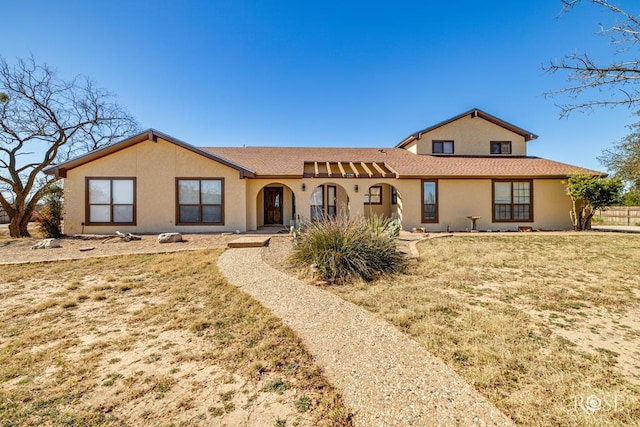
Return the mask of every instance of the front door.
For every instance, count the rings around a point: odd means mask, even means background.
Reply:
[[[283,187],[264,187],[264,225],[272,225],[276,224],[283,225],[283,208],[282,204],[283,194]]]

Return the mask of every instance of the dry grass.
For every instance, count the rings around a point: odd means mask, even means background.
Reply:
[[[559,235],[521,234],[504,236],[492,235],[429,240],[419,245],[421,257],[412,274],[366,284],[359,284],[330,288],[336,293],[379,314],[413,337],[430,351],[443,359],[477,389],[521,426],[573,425],[590,426],[640,425],[640,236],[601,234]]]
[[[289,425],[349,425],[350,417],[336,392],[325,380],[293,333],[255,301],[224,281],[216,267],[219,250],[152,255],[136,255],[0,267],[0,426],[23,425],[273,425],[284,420]]]
[[[10,236],[8,227],[0,227],[0,243],[17,240]],[[37,224],[32,222],[28,226],[28,230],[32,237],[36,239],[40,239],[44,237],[43,236],[38,229]]]

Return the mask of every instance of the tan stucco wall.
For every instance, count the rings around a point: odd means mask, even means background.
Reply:
[[[158,142],[146,141],[135,145],[68,171],[65,181],[65,233],[69,234],[82,233],[112,233],[117,230],[122,232],[153,233],[176,231],[185,232],[205,232],[245,230],[246,224],[246,180],[240,180],[238,171],[159,138]],[[136,226],[119,225],[109,226],[81,226],[85,220],[85,177],[136,177]],[[201,226],[175,225],[176,217],[176,177],[211,178],[224,178],[224,187],[225,225]]]
[[[432,154],[432,140],[454,140],[454,155],[490,155],[490,141],[512,141],[512,156],[526,156],[526,144],[523,137],[509,130],[488,121],[480,117],[471,118],[469,115],[460,119],[442,126],[423,134],[419,140],[413,142],[406,147],[410,151],[419,154]]]
[[[339,201],[348,199],[349,215],[366,215],[369,207],[362,202],[365,189],[373,185],[383,185],[383,206],[377,205],[379,213],[400,218],[404,229],[409,230],[415,227],[423,227],[430,231],[447,231],[447,224],[451,230],[463,231],[471,227],[467,216],[482,216],[477,225],[480,230],[516,230],[519,225],[530,226],[535,229],[562,230],[570,230],[571,226],[568,213],[572,203],[564,191],[564,185],[561,179],[533,179],[534,222],[492,223],[492,179],[438,179],[438,209],[439,223],[421,223],[421,179],[338,179],[328,180],[307,178],[278,181],[290,187],[296,196],[296,213],[302,219],[310,219],[310,194],[317,185],[337,185]],[[249,196],[255,201],[262,186],[273,183],[267,180],[248,180]],[[392,185],[398,190],[398,205],[390,205],[390,191]],[[255,211],[247,214],[248,229],[256,229]],[[306,192],[301,189],[303,181],[306,186]],[[359,188],[358,192],[354,191],[356,183]],[[340,213],[341,205],[340,201],[337,207]]]
[[[402,187],[403,217],[403,228],[423,227],[428,231],[446,231],[448,225],[451,231],[463,231],[471,227],[471,222],[466,216],[480,216],[477,225],[479,230],[517,230],[517,226],[530,226],[535,229],[560,230],[568,230],[572,228],[569,218],[569,211],[571,207],[571,201],[564,191],[564,185],[561,179],[533,179],[533,208],[534,222],[510,222],[492,223],[492,179],[439,179],[438,184],[438,223],[421,223],[421,182],[417,180],[411,180],[413,185],[406,184]]]

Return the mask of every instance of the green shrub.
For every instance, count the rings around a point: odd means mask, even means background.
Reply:
[[[295,262],[312,268],[320,279],[339,284],[359,279],[370,281],[384,274],[390,274],[402,271],[406,264],[406,258],[404,253],[398,251],[394,234],[400,230],[388,220],[382,220],[378,217],[374,217],[370,220],[360,217],[354,219],[334,218],[327,218],[306,224],[295,241],[292,257]]]
[[[38,228],[43,235],[48,238],[57,238],[62,236],[63,195],[63,190],[60,186],[52,185],[48,190],[46,194],[43,198],[44,204],[37,214]]]

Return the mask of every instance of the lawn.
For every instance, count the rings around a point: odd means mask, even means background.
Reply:
[[[478,235],[431,239],[419,244],[420,260],[409,269],[409,274],[372,282],[329,287],[333,292],[380,315],[414,338],[454,369],[516,422],[522,426],[573,425],[595,426],[640,424],[640,236],[612,234],[553,234],[521,233],[510,235]]]
[[[337,393],[326,381],[293,333],[259,304],[226,282],[216,268],[219,249],[168,254],[123,256],[0,267],[0,426],[27,425],[250,425],[281,426],[350,425],[350,416]]]

